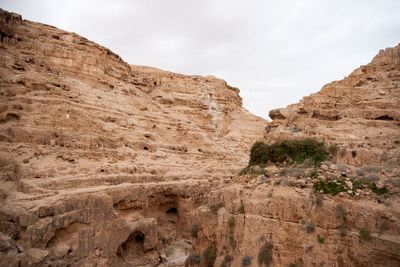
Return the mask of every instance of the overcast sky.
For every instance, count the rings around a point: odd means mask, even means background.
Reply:
[[[397,45],[400,41],[400,0],[308,0],[278,1],[261,0],[257,1],[211,0],[115,0],[111,1],[99,0],[92,1],[76,0],[60,1],[8,0],[0,0],[0,8],[19,13],[26,19],[52,25],[65,30],[77,33],[114,51],[130,64],[145,65],[185,74],[213,75],[225,80],[231,85],[239,88],[246,108],[257,115],[267,118],[269,110],[297,102],[303,97],[318,91],[326,83],[343,78],[360,65],[366,65],[380,49]]]

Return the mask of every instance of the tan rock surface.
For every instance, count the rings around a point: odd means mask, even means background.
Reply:
[[[265,135],[266,140],[271,141],[291,137],[315,137],[328,143],[335,143],[339,145],[338,160],[345,163],[360,164],[400,165],[400,46],[398,46],[380,51],[370,63],[355,70],[347,77],[340,81],[336,81],[326,85],[318,92],[302,99],[299,103],[291,105],[284,109],[270,110],[270,116],[273,120],[268,126]]]
[[[274,120],[270,123],[249,113],[242,106],[239,90],[212,76],[188,76],[143,66],[129,65],[114,53],[76,34],[63,31],[54,27],[24,20],[19,15],[0,10],[0,266],[182,266],[190,254],[200,256],[200,266],[205,266],[204,251],[209,245],[216,248],[216,266],[241,266],[243,257],[251,256],[251,266],[258,266],[258,255],[263,245],[272,266],[287,266],[292,263],[298,266],[397,266],[400,261],[400,218],[398,150],[399,92],[399,48],[387,49],[375,58],[372,63],[357,70],[344,80],[325,86],[321,92],[285,109],[270,111]],[[316,170],[320,178],[310,177],[311,169],[289,171],[283,176],[280,166],[267,166],[269,175],[234,176],[248,163],[248,151],[252,143],[264,137],[269,141],[285,137],[291,138],[309,136],[340,144],[337,160],[346,163],[378,163],[386,166],[360,166],[326,162]],[[312,191],[313,182],[357,174],[380,184],[390,187],[390,193],[378,197],[369,188],[322,198]],[[223,262],[226,255],[234,256],[232,261]],[[363,237],[360,228],[371,234]]]
[[[243,108],[238,89],[215,77],[188,76],[148,67],[129,65],[114,53],[74,33],[66,32],[50,26],[23,20],[20,15],[0,11],[0,31],[1,35],[0,54],[0,141],[1,185],[0,230],[6,237],[1,248],[1,260],[9,265],[48,265],[63,266],[70,264],[81,266],[85,264],[145,266],[183,264],[191,247],[170,252],[163,260],[159,256],[164,251],[177,246],[189,238],[192,210],[202,202],[210,186],[236,173],[247,163],[249,146],[262,136],[266,121],[251,114]]]

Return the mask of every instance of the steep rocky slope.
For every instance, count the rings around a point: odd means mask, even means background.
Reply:
[[[230,86],[224,81],[211,76],[186,76],[152,68],[129,65],[114,53],[76,34],[60,30],[54,27],[24,20],[17,14],[0,11],[1,44],[0,49],[0,129],[1,195],[0,221],[2,235],[1,258],[2,265],[49,264],[59,266],[70,264],[81,265],[89,262],[107,265],[134,264],[138,266],[158,264],[161,251],[189,234],[190,213],[214,183],[237,172],[247,161],[247,151],[252,142],[261,138],[266,121],[251,114],[243,108],[238,89]],[[190,243],[182,253],[187,254]]]
[[[281,109],[271,110],[269,114],[273,121],[267,126],[266,139],[270,141],[288,137],[314,137],[332,143],[336,143],[341,149],[338,154],[338,160],[346,163],[400,165],[400,46],[383,50],[367,65],[362,66],[353,71],[349,76],[340,81],[336,81],[326,85],[318,92],[302,99],[299,103]]]
[[[380,51],[370,64],[357,69],[345,79],[325,85],[319,92],[305,98],[297,104],[270,111],[270,117],[274,120],[266,125],[263,141],[267,143],[289,139],[315,138],[326,142],[330,158],[318,167],[309,162],[298,164],[273,164],[269,162],[263,166],[252,166],[249,173],[227,180],[224,188],[210,191],[209,203],[196,210],[199,229],[189,261],[191,266],[196,266],[198,256],[205,267],[207,258],[219,266],[400,266],[400,81],[400,45]],[[339,187],[341,192],[335,192]],[[215,258],[211,252],[216,252]]]

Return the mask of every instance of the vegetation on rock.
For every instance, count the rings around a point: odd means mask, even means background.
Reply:
[[[314,139],[305,139],[303,140],[284,140],[280,142],[275,142],[271,144],[267,144],[263,142],[259,141],[253,144],[251,149],[250,154],[249,166],[260,164],[265,164],[269,161],[275,163],[292,162],[296,162],[300,163],[304,162],[308,158],[312,158],[317,165],[326,159],[326,150],[325,146],[323,142],[319,142]]]
[[[267,267],[272,261],[272,252],[273,246],[271,243],[267,243],[263,245],[263,246],[260,250],[258,256],[258,261],[259,265],[265,264]]]
[[[243,257],[242,261],[242,265],[245,266],[247,266],[251,264],[251,258],[250,256],[246,256],[244,257]]]
[[[203,256],[204,262],[207,267],[211,267],[214,266],[214,262],[215,262],[217,256],[215,247],[210,246],[209,247],[208,246],[204,252],[203,251]]]
[[[367,229],[364,228],[359,230],[360,240],[367,241],[373,240],[372,239],[372,237],[370,231]]]

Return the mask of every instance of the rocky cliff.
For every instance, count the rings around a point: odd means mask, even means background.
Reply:
[[[307,160],[301,164],[273,164],[269,162],[264,166],[252,166],[249,173],[227,180],[225,188],[210,191],[209,205],[197,210],[196,214],[201,226],[189,260],[192,266],[196,266],[196,257],[200,256],[202,265],[207,258],[219,266],[400,266],[400,129],[400,45],[380,51],[370,64],[358,68],[345,78],[326,85],[318,92],[286,108],[272,110],[269,114],[273,121],[268,123],[265,129],[263,141],[267,143],[291,139],[315,138],[326,143],[329,159],[316,167]],[[211,252],[216,252],[215,258]]]
[[[398,266],[400,261],[400,218],[398,150],[399,144],[399,47],[387,49],[375,58],[372,63],[357,70],[344,80],[327,85],[318,93],[305,99],[299,104],[271,112],[272,123],[252,115],[243,108],[238,89],[212,76],[188,76],[148,67],[129,65],[113,52],[82,37],[50,26],[23,20],[20,15],[0,10],[0,227],[0,265],[5,266],[211,266]],[[318,167],[305,164],[297,166],[254,166],[252,173],[236,176],[247,164],[249,147],[257,140],[271,141],[288,138],[315,137],[334,145],[330,160]],[[313,188],[313,184],[331,179],[342,180],[348,190],[337,195],[322,194]],[[381,194],[368,187],[357,188],[356,177],[374,181],[390,190]],[[369,162],[383,166],[360,166]]]
[[[400,74],[400,45],[380,51],[370,63],[355,70],[347,77],[340,81],[336,81],[326,85],[318,92],[302,99],[299,103],[281,109],[271,110],[269,114],[273,121],[268,125],[265,135],[268,141],[291,137],[299,138],[306,137],[315,137],[331,144],[337,144],[339,149],[338,160],[345,163],[360,164],[373,164],[396,165],[400,164]]]
[[[129,65],[114,53],[74,33],[66,32],[50,26],[23,20],[20,15],[0,11],[0,43],[0,138],[1,190],[0,229],[2,233],[1,258],[2,265],[42,265],[63,266],[70,264],[96,263],[106,265],[157,265],[160,261],[160,253],[174,243],[187,237],[190,229],[190,213],[203,199],[206,192],[221,179],[237,173],[248,161],[247,151],[252,142],[261,138],[266,121],[251,114],[243,108],[239,90],[212,76],[188,76],[146,67]],[[183,251],[181,257],[187,255],[190,246],[183,241]]]

